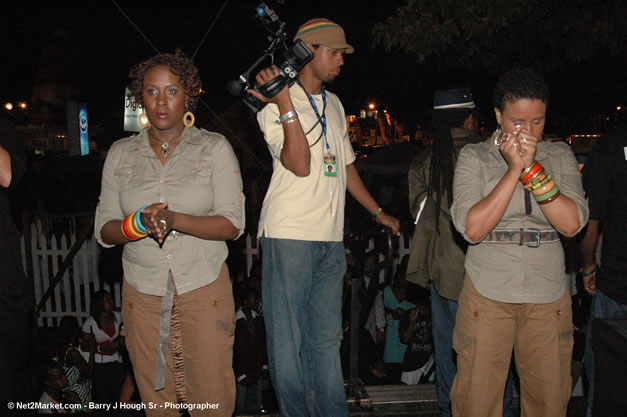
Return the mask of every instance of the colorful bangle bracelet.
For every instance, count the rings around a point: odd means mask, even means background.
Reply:
[[[520,175],[520,179],[522,180],[522,179],[531,169],[532,168],[537,164],[537,161],[535,161],[527,167],[522,171]]]
[[[373,215],[374,219],[375,218],[382,212],[382,208],[380,206],[375,212]]]
[[[551,177],[550,175],[546,177],[543,180],[532,184],[530,191],[533,193],[550,182],[551,181]],[[536,193],[539,194],[543,194],[541,193]]]
[[[546,174],[543,168],[542,168],[528,180],[525,184],[525,185],[529,184],[533,184],[532,185],[543,180],[546,175]]]
[[[522,184],[526,184],[530,178],[534,176],[542,167],[541,163],[536,162],[536,164],[532,166],[532,167],[521,179]]]
[[[130,241],[133,240],[135,240],[130,234],[127,229],[126,222],[126,218],[124,218],[121,223],[122,235],[123,233],[124,237]]]
[[[542,205],[547,204],[551,202],[556,200],[557,198],[561,196],[561,193],[558,189],[558,192],[553,196],[543,201],[538,202],[538,204]]]
[[[548,182],[542,185],[538,188],[534,190],[532,190],[532,194],[535,196],[541,196],[545,194],[551,190],[556,186],[555,182],[553,180],[549,180]]]
[[[133,214],[126,217],[124,221],[124,222],[128,236],[129,237],[133,240],[137,240],[142,238],[146,236],[148,234],[142,233],[136,229],[134,223],[135,223],[134,216],[135,218],[135,213],[133,213]]]
[[[137,223],[137,220],[139,216],[139,212],[135,212],[132,216],[132,219],[130,220],[129,221],[132,226],[133,230],[137,235],[141,237],[145,237],[148,233],[140,229]]]
[[[538,202],[544,201],[552,197],[557,194],[558,191],[559,193],[559,188],[556,183],[555,185],[551,190],[544,194],[538,196],[534,195],[534,199]]]
[[[138,211],[134,213],[134,224],[136,228],[139,232],[143,234],[147,234],[149,232],[148,231],[142,223],[140,217],[141,217],[141,213],[142,212]]]
[[[132,236],[133,240],[137,240],[142,237],[143,237],[134,227],[134,218],[133,220],[134,214],[127,216],[125,219],[126,228],[130,236]]]
[[[141,220],[141,210],[142,210],[148,207],[147,205],[143,206],[136,212],[136,223],[139,229],[140,230],[145,233],[149,233],[148,229],[144,226]]]

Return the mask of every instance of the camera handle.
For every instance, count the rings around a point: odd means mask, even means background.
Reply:
[[[269,81],[265,84],[260,87],[260,91],[266,98],[271,98],[275,96],[285,87],[286,83],[286,79],[279,74],[274,78]]]

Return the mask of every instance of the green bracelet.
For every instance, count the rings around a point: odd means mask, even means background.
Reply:
[[[538,196],[534,195],[534,199],[538,202],[541,202],[548,199],[552,197],[559,192],[559,188],[555,182],[555,186],[550,190],[544,194]]]
[[[375,218],[382,212],[382,208],[380,206],[376,211],[373,216]]]

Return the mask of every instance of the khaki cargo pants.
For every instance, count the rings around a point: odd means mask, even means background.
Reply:
[[[123,305],[122,314],[126,342],[141,397],[147,417],[164,416],[179,416],[186,406],[191,416],[232,416],[235,404],[235,384],[232,361],[234,338],[234,302],[227,268],[224,264],[217,280],[208,285],[181,295],[173,295],[180,315],[184,369],[185,389],[187,405],[177,405],[174,379],[172,351],[172,332],[170,335],[166,355],[165,388],[155,392],[155,386],[162,297],[143,294],[137,291],[125,281],[123,287]]]
[[[481,296],[473,286],[470,278],[466,273],[460,298],[453,339],[453,346],[457,353],[457,372],[451,392],[452,410],[454,417],[502,417],[503,397],[513,348],[517,369],[521,383],[521,417],[565,417],[571,391],[571,360],[573,345],[573,332],[571,300],[568,290],[558,301],[547,304],[514,304],[499,302]]]

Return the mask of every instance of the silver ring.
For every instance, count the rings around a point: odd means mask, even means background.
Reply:
[[[167,223],[165,219],[160,219],[158,223],[163,225],[163,226],[164,231],[167,227]]]

